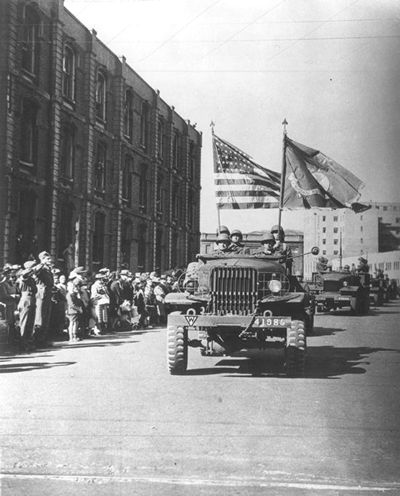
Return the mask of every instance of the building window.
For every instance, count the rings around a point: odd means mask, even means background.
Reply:
[[[326,244],[326,240],[324,237],[322,240],[322,244],[326,245],[324,244]]]
[[[97,75],[96,90],[95,99],[96,97],[96,118],[101,119],[99,120],[106,121],[106,77],[102,71],[98,71]]]
[[[74,175],[75,155],[75,140],[76,134],[75,129],[72,125],[64,126],[62,131],[61,142],[61,150],[60,171],[62,176],[69,179],[72,179]]]
[[[127,89],[125,93],[124,112],[124,135],[132,141],[133,135],[133,94],[131,89]]]
[[[396,218],[396,223],[400,223],[400,218]]]
[[[132,222],[129,220],[125,220],[122,225],[121,240],[121,262],[130,268],[131,264],[131,257],[132,237],[133,239],[132,232]]]
[[[139,226],[138,231],[138,267],[137,267],[140,272],[144,271],[146,267],[147,257],[146,258],[147,252],[146,254],[147,250],[146,235],[147,233],[145,224]]]
[[[336,227],[334,227],[333,230],[334,233],[338,233],[338,228]]]
[[[400,263],[399,261],[395,261],[394,264],[394,270],[399,270],[400,268]]]
[[[334,250],[333,253],[334,255],[338,255],[338,250]]]
[[[363,232],[363,226],[360,226],[360,231]]]
[[[195,145],[192,141],[189,146],[189,179],[192,180],[195,178],[196,174],[196,147]]]
[[[363,244],[363,238],[360,238],[360,243]]]
[[[179,169],[181,160],[181,150],[180,135],[177,133],[174,134],[173,145],[173,166],[175,169]]]
[[[338,222],[338,216],[334,216],[333,219],[334,222]]]
[[[323,250],[322,253],[324,255],[326,255],[326,250]]]
[[[142,164],[140,171],[139,182],[139,207],[141,212],[144,213],[147,211],[147,169],[146,165]]]
[[[22,45],[21,43],[22,51],[22,68],[32,74],[36,74],[39,63],[39,49],[40,45],[39,41],[40,25],[40,18],[34,8],[27,6],[25,10],[25,14],[23,24]]]
[[[326,227],[323,227],[322,230],[323,233],[326,233]]]
[[[106,168],[107,152],[106,145],[102,142],[98,142],[97,147],[95,167],[95,188],[97,191],[104,192],[106,183]]]
[[[38,135],[36,122],[37,118],[37,105],[33,102],[29,100],[24,100],[22,113],[21,124],[20,159],[24,164],[33,166],[36,162],[36,156]]]
[[[325,222],[326,220],[326,216],[322,216],[322,221]]]
[[[95,216],[93,238],[93,242],[92,259],[94,264],[98,267],[104,265],[104,257],[105,235],[105,215],[98,212]]]
[[[158,128],[157,132],[158,136],[158,158],[162,158],[164,154],[164,144],[165,140],[164,135],[164,124],[163,120],[160,119],[158,122]]]
[[[334,239],[333,241],[334,245],[337,245],[338,243],[338,239]]]
[[[388,209],[388,207],[387,206],[383,206],[383,211],[387,211]]]
[[[178,219],[179,213],[179,201],[178,190],[178,186],[175,184],[172,189],[172,218],[175,223]]]
[[[158,179],[157,187],[156,204],[156,208],[158,216],[161,216],[163,211],[164,211],[164,179],[161,175]]]
[[[386,262],[386,270],[391,270],[392,266],[391,262]]]
[[[149,107],[147,102],[143,102],[142,104],[141,111],[141,118],[140,139],[140,143],[142,147],[147,148],[148,144],[149,124]]]
[[[132,198],[133,178],[133,160],[130,156],[126,155],[125,160],[123,171],[122,186],[122,198],[127,202],[129,207],[133,206],[132,205],[132,201],[133,197]]]
[[[66,45],[64,48],[63,61],[63,84],[62,86],[63,96],[73,101],[75,100],[75,86],[76,64],[76,58],[74,50],[70,46]]]

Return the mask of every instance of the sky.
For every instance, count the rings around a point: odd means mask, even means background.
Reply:
[[[243,150],[264,167],[280,172],[282,164],[282,121],[286,117],[288,137],[318,150],[337,161],[365,182],[360,201],[400,201],[400,1],[394,0],[65,0],[65,6],[89,29],[95,28],[99,38],[117,55],[126,57],[128,64],[154,88],[160,90],[161,97],[185,119],[189,119],[203,133],[201,210],[200,227],[202,232],[215,232],[218,221],[213,180],[213,163],[210,122],[215,122],[215,133]],[[221,210],[221,223],[245,232],[268,229],[278,219],[278,209]],[[283,211],[283,227],[303,230],[303,211]]]

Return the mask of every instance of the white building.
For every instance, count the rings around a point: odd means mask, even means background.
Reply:
[[[304,224],[304,252],[309,252],[312,246],[319,246],[320,254],[326,256],[331,262],[335,259],[363,256],[369,260],[370,255],[400,249],[400,203],[381,203],[369,202],[370,210],[357,214],[349,209],[327,210],[311,210],[306,212]],[[304,261],[304,272],[305,278],[310,278],[315,269],[317,258],[306,257]]]

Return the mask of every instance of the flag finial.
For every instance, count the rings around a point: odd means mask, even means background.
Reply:
[[[285,117],[282,123],[283,127],[283,131],[285,135],[287,134],[287,130],[286,127],[288,124],[287,120],[286,119]]]

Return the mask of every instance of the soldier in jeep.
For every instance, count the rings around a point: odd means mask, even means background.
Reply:
[[[231,242],[229,235],[225,233],[222,233],[218,235],[216,243],[216,248],[214,249],[214,253],[217,254],[225,254],[229,253],[229,249]]]

